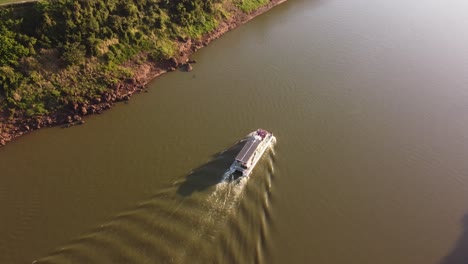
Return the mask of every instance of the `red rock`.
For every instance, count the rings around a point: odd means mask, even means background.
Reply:
[[[110,94],[106,93],[102,95],[102,101],[104,102],[108,102],[112,100],[112,96]]]

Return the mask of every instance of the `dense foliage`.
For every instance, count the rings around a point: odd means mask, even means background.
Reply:
[[[270,1],[268,0],[239,0],[238,3],[237,3],[241,10],[242,10],[245,12],[250,12],[258,8],[259,7],[264,5],[268,3]]]
[[[161,60],[171,58],[176,51],[175,39],[200,38],[203,34],[212,30],[218,25],[218,21],[228,16],[224,7],[233,1],[244,11],[249,12],[269,0],[48,0],[41,0],[22,11],[0,8],[0,86],[0,111],[8,109],[11,116],[30,116],[46,114],[57,110],[73,102],[91,100],[122,79],[133,75],[132,69],[122,66],[124,62],[136,58]]]

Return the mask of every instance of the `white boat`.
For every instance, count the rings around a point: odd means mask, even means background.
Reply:
[[[262,129],[259,129],[249,134],[248,138],[246,143],[235,159],[229,170],[233,173],[237,171],[239,172],[244,176],[249,176],[255,166],[269,146],[277,140],[272,133]]]

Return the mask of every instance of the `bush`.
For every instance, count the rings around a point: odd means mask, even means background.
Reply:
[[[73,65],[80,64],[84,61],[86,53],[84,44],[83,46],[78,43],[66,43],[65,48],[64,46],[64,51],[61,58],[68,64],[66,65]]]

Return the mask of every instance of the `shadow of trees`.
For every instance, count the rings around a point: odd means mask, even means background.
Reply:
[[[463,218],[462,222],[463,226],[463,232],[461,235],[454,248],[448,255],[444,257],[440,263],[441,264],[468,264],[468,214],[466,214]]]
[[[229,168],[237,155],[245,144],[245,141],[240,141],[235,144],[228,149],[224,151],[214,155],[213,159],[207,163],[195,169],[187,176],[185,180],[180,186],[177,191],[178,194],[184,196],[189,196],[196,191],[200,192],[222,181],[225,173]]]

